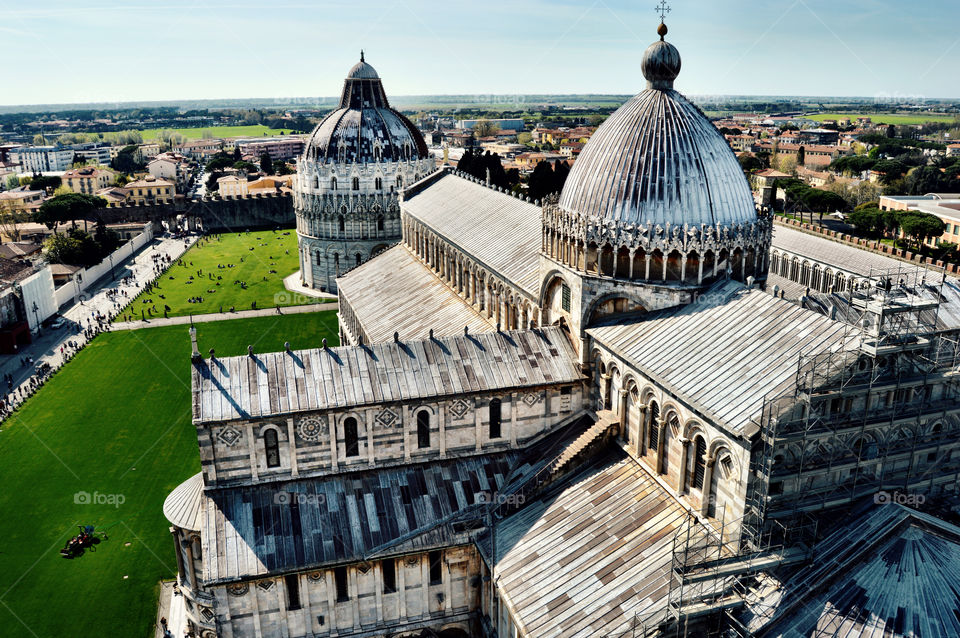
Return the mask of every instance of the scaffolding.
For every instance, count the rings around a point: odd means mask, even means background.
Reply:
[[[946,415],[958,410],[957,380],[949,373],[960,372],[960,349],[957,337],[937,326],[944,278],[923,268],[904,265],[889,270],[871,270],[869,275],[849,283],[844,292],[831,294],[831,316],[846,326],[832,351],[798,354],[795,383],[781,394],[767,398],[756,421],[758,432],[752,452],[743,518],[715,526],[691,513],[673,538],[671,567],[667,579],[666,603],[635,614],[629,629],[607,638],[635,638],[688,635],[692,623],[712,615],[718,621],[713,634],[733,637],[751,635],[733,613],[747,601],[760,601],[751,591],[764,579],[762,572],[777,566],[807,560],[819,532],[817,512],[830,507],[841,506],[883,488],[907,487],[926,477],[933,489],[938,477],[954,484],[960,479],[960,458],[941,462],[945,437],[936,432],[923,432],[919,425],[932,415]],[[869,432],[886,423],[892,431],[912,423],[912,436],[885,440],[883,454]],[[907,458],[906,468],[889,464],[878,474],[875,469],[877,458]],[[937,398],[929,391],[932,376],[954,387]],[[925,450],[936,460],[934,468],[915,466],[912,459]],[[854,396],[864,399],[861,409],[853,410]],[[870,403],[886,389],[884,404]],[[792,480],[792,492],[782,494],[783,484]],[[822,485],[814,485],[812,476],[827,477]],[[822,449],[822,441],[831,440],[834,449]],[[791,447],[800,451],[794,457],[785,452]],[[839,471],[845,480],[832,481]]]
[[[929,381],[958,369],[957,337],[939,329],[938,320],[944,278],[922,268],[903,266],[887,270],[872,270],[869,276],[850,285],[843,296],[834,294],[834,316],[846,325],[840,348],[820,353],[799,355],[794,387],[779,397],[765,403],[759,425],[763,444],[776,450],[769,480],[776,489],[772,497],[773,516],[788,521],[809,512],[843,505],[884,488],[908,488],[922,478],[929,477],[933,488],[935,475],[951,471],[947,464],[933,470],[915,465],[916,451],[926,451],[939,460],[942,436],[921,430],[922,421],[932,415],[946,414],[957,407],[956,392],[946,392],[935,398]],[[872,432],[885,424],[894,435],[880,442]],[[878,464],[879,458],[896,457],[898,462]],[[792,487],[787,495],[779,493],[786,484]]]

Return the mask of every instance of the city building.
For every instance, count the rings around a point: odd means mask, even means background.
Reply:
[[[294,192],[302,283],[308,287],[328,292],[337,291],[337,275],[361,264],[399,240],[401,234],[398,198],[400,190],[432,172],[435,163],[421,134],[405,116],[390,107],[380,79],[373,67],[365,62],[361,53],[361,60],[348,72],[338,107],[315,128],[297,165],[297,178]]]
[[[176,192],[184,194],[192,174],[190,162],[187,158],[178,153],[163,153],[155,156],[147,165],[148,174],[156,178],[173,182],[176,188]]]
[[[928,239],[927,244],[932,247],[942,243],[951,243],[960,246],[960,193],[933,193],[920,196],[881,196],[879,202],[880,210],[906,211],[911,210],[930,214],[936,216],[943,222],[945,230],[942,236]]]
[[[509,118],[507,119],[497,118],[483,120],[477,119],[469,119],[457,120],[455,125],[457,129],[464,130],[473,130],[479,122],[484,121],[491,123],[500,130],[519,132],[524,130],[524,120],[520,118]]]
[[[109,165],[111,158],[110,150],[111,146],[106,143],[86,143],[66,146],[57,145],[49,146],[32,146],[13,149],[10,153],[11,158],[19,164],[22,172],[41,173],[67,171],[74,163],[83,162],[104,166]]]
[[[100,166],[87,166],[81,168],[67,170],[62,177],[62,185],[75,193],[94,194],[98,191],[110,187],[115,181],[117,176],[116,172],[108,168]]]
[[[267,153],[272,160],[291,160],[302,154],[305,146],[305,138],[298,136],[271,136],[262,138],[237,139],[234,143],[240,149],[242,156],[249,156],[253,162],[258,162],[262,154]]]
[[[179,153],[192,158],[207,158],[220,152],[223,148],[224,142],[220,139],[194,139],[192,140],[187,140],[178,145],[174,150]]]
[[[127,202],[134,205],[147,205],[172,201],[176,193],[174,183],[163,179],[158,179],[150,174],[140,179],[128,183],[122,188],[128,193]]]
[[[843,270],[817,280],[834,294],[832,312],[769,288],[771,274],[794,286],[837,241],[779,226],[757,211],[736,155],[700,110],[672,87],[682,64],[662,22],[640,65],[648,85],[601,125],[574,164],[561,194],[540,206],[448,169],[428,173],[399,196],[401,241],[338,278],[341,346],[204,358],[192,333],[192,411],[202,468],[166,499],[187,630],[202,638],[418,636],[507,638],[788,635],[811,636],[841,626],[847,636],[960,635],[960,592],[951,585],[960,566],[960,528],[938,515],[955,505],[960,459],[960,385],[956,377],[960,317],[940,278],[863,263],[871,253],[844,245]],[[360,60],[343,93],[379,89],[379,77]],[[905,507],[901,496],[922,494],[937,502],[927,510]]]

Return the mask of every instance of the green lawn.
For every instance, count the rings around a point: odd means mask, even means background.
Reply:
[[[176,566],[168,524],[162,513],[162,502],[174,487],[199,470],[196,436],[190,421],[189,366],[190,347],[187,327],[177,326],[101,334],[0,429],[0,463],[5,481],[0,496],[0,635],[4,638],[53,638],[95,632],[132,638],[147,638],[155,619],[157,581],[175,576]],[[323,336],[337,344],[336,318],[332,311],[199,324],[197,337],[204,352],[215,346],[218,355],[243,354],[249,342],[260,352],[281,349],[285,340],[297,348],[318,347]],[[93,524],[108,530],[109,540],[74,561],[60,558],[59,550],[80,524]],[[123,504],[76,504],[75,495],[80,491],[95,495],[122,495]]]
[[[830,119],[834,120],[844,118],[849,118],[854,121],[859,117],[870,117],[874,123],[899,125],[907,125],[929,123],[952,122],[957,120],[956,116],[947,114],[909,114],[899,115],[864,113],[824,113],[810,116],[812,120],[821,121]]]
[[[290,134],[290,130],[272,129],[264,125],[250,125],[246,126],[228,126],[185,128],[170,129],[188,139],[201,139],[206,132],[210,132],[214,138],[241,137],[255,137],[280,135],[281,133]],[[161,129],[146,129],[140,131],[144,142],[156,140]]]
[[[201,241],[200,245],[192,247],[159,278],[155,289],[140,294],[115,321],[120,321],[163,316],[165,306],[171,307],[168,316],[184,316],[228,311],[232,305],[237,311],[251,309],[254,301],[257,308],[308,304],[323,300],[291,293],[284,288],[283,279],[298,270],[297,236],[294,230],[222,234]],[[245,288],[234,282],[245,282]],[[198,303],[188,300],[202,298]]]

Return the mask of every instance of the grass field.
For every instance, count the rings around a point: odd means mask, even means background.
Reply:
[[[104,632],[127,638],[147,638],[156,616],[156,582],[175,575],[176,563],[162,505],[170,490],[200,469],[196,438],[190,419],[189,370],[190,343],[186,326],[177,326],[102,334],[93,341],[0,429],[0,466],[5,480],[0,498],[0,635],[4,638],[43,638]],[[214,346],[219,356],[245,353],[249,343],[259,351],[281,350],[286,340],[296,348],[318,347],[323,337],[337,344],[336,316],[330,312],[198,324],[198,342],[203,352]],[[108,528],[109,540],[75,560],[63,560],[58,552],[80,523]],[[122,495],[122,504],[76,504],[75,495],[82,490],[104,502],[106,495]]]
[[[298,269],[297,235],[293,230],[224,234],[202,240],[200,244],[191,248],[160,277],[154,290],[141,293],[115,321],[138,320],[145,316],[163,316],[165,305],[171,307],[168,316],[183,316],[228,311],[232,305],[237,310],[249,310],[255,301],[258,308],[308,304],[319,300],[294,294],[285,290],[282,280]],[[234,282],[245,282],[245,288]],[[189,302],[200,297],[203,301]]]
[[[909,125],[916,124],[950,122],[957,121],[956,116],[945,114],[917,114],[899,115],[864,113],[824,113],[810,116],[812,120],[821,121],[832,119],[849,118],[854,121],[859,117],[870,117],[874,123],[901,125]]]
[[[270,136],[279,135],[283,133],[289,134],[290,130],[272,129],[264,125],[249,125],[247,126],[228,126],[185,128],[169,129],[189,139],[201,139],[205,132],[210,132],[214,138],[241,137],[258,137],[266,135]],[[140,131],[145,142],[155,140],[162,129],[146,129]]]

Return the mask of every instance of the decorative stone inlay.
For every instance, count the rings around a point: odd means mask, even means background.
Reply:
[[[247,583],[236,583],[228,586],[227,589],[228,593],[235,596],[243,596],[249,591],[249,587]]]
[[[204,620],[208,622],[213,619],[214,615],[213,611],[208,607],[200,607],[200,613]]]
[[[271,580],[262,580],[257,583],[258,587],[265,591],[269,591],[273,586],[274,582]]]
[[[450,410],[451,414],[458,419],[463,417],[470,409],[470,404],[463,399],[459,399],[451,405]]]
[[[389,428],[395,425],[399,419],[399,415],[389,408],[385,408],[379,412],[375,418],[375,421],[384,427]]]
[[[538,392],[530,392],[525,394],[522,398],[523,402],[527,405],[531,407],[538,403],[542,400],[542,393]]]
[[[220,431],[217,437],[219,441],[226,445],[228,448],[233,446],[242,438],[242,433],[232,426],[228,426]]]
[[[323,578],[323,573],[318,571],[314,572],[310,572],[308,575],[308,580],[315,582],[321,581]]]
[[[297,429],[300,437],[305,440],[313,442],[317,441],[326,434],[326,423],[325,419],[318,417],[306,417],[300,421]]]

